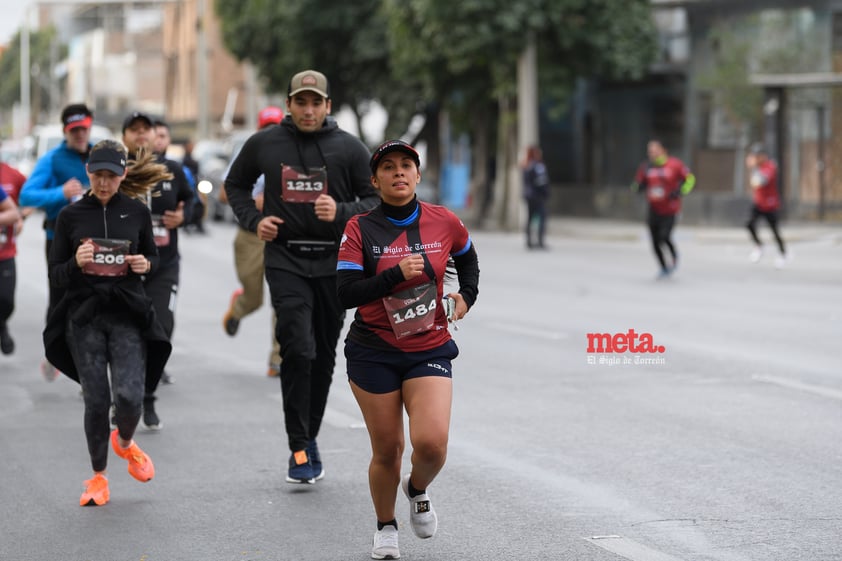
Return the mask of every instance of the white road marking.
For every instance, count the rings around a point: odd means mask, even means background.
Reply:
[[[842,391],[834,389],[801,382],[794,380],[772,376],[758,375],[753,375],[752,379],[759,382],[767,383],[798,390],[833,399],[842,400]]]
[[[644,545],[624,537],[616,535],[608,535],[604,536],[594,536],[584,539],[592,544],[632,561],[681,561],[681,559],[673,556],[650,548]]]

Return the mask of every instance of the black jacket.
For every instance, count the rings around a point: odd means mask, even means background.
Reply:
[[[266,244],[265,267],[282,269],[307,277],[335,276],[336,272],[336,259],[339,239],[349,218],[376,206],[380,199],[370,182],[369,151],[358,138],[339,128],[335,120],[328,116],[322,129],[313,133],[303,133],[297,129],[289,115],[279,125],[258,131],[248,139],[232,164],[225,182],[226,196],[241,226],[254,233],[259,222],[266,215],[278,216],[284,221],[274,242]],[[313,203],[289,203],[282,199],[282,168],[284,164],[307,170],[326,168],[329,195],[337,201],[337,215],[333,223],[322,222],[315,216]],[[264,209],[263,215],[256,209],[251,193],[253,185],[261,174],[265,176]]]
[[[174,211],[180,202],[184,202],[184,225],[190,222],[193,206],[194,194],[181,165],[158,154],[156,163],[163,164],[173,176],[173,180],[165,180],[158,183],[150,192],[150,210],[153,215],[162,215],[166,211]],[[168,230],[169,240],[168,245],[159,247],[160,267],[165,268],[177,264],[180,258],[178,247],[178,228]]]
[[[147,206],[118,192],[104,208],[97,198],[89,194],[63,209],[58,216],[55,234],[49,257],[50,290],[62,294],[49,311],[43,337],[47,359],[63,373],[78,382],[78,374],[65,338],[68,319],[83,326],[102,310],[117,311],[133,319],[142,330],[147,343],[147,388],[159,379],[171,351],[170,342],[156,318],[151,303],[144,290],[141,276],[130,271],[123,277],[105,277],[86,275],[76,264],[75,253],[82,240],[89,237],[127,240],[131,242],[129,253],[145,255],[151,262],[153,272],[158,265],[157,249],[153,238],[151,217]]]

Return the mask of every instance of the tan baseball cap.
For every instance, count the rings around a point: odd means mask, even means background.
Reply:
[[[289,83],[288,90],[288,97],[291,97],[303,91],[311,91],[325,98],[329,98],[330,91],[328,81],[324,74],[314,70],[305,70],[294,75]]]

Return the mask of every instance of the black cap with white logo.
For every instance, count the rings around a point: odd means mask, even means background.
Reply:
[[[127,163],[127,157],[125,152],[109,146],[103,146],[95,149],[91,151],[88,161],[88,171],[92,173],[97,171],[106,170],[111,172],[118,176],[122,176],[126,169]]]

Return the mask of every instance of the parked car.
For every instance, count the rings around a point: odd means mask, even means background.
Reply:
[[[34,127],[32,133],[24,141],[25,155],[19,163],[19,169],[26,177],[31,173],[37,161],[46,153],[60,144],[64,139],[63,127],[59,124],[54,125],[39,125]],[[115,139],[114,134],[106,127],[95,124],[91,128],[90,141],[93,145],[104,139]]]
[[[18,169],[25,158],[26,154],[26,150],[24,144],[19,140],[3,140],[0,144],[0,161],[17,169]]]

